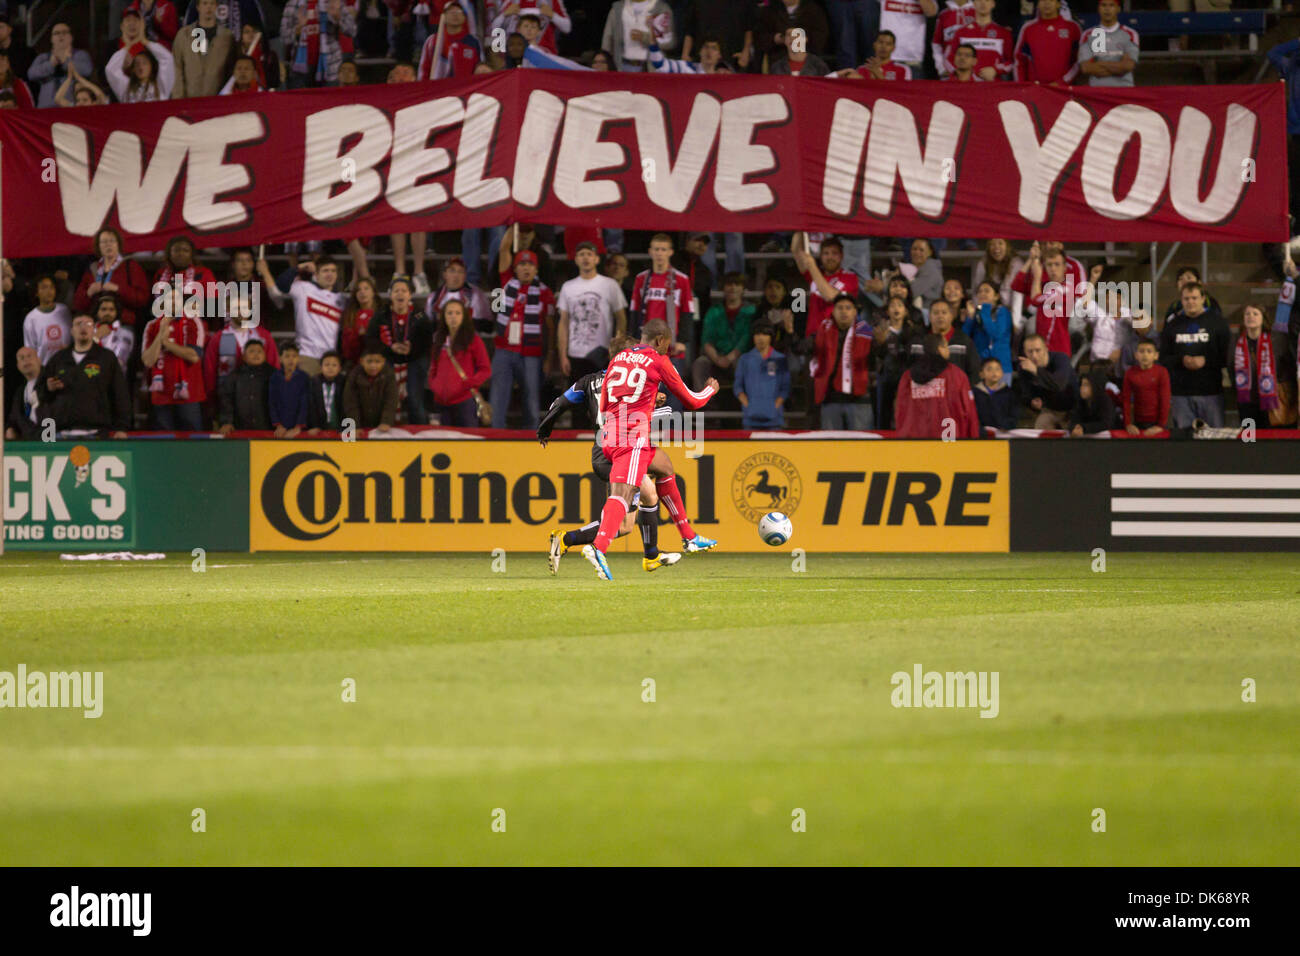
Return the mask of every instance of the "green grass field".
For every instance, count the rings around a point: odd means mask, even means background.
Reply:
[[[1282,555],[1110,555],[1106,573],[1092,573],[1090,555],[808,557],[806,573],[792,573],[788,555],[703,554],[648,576],[631,557],[613,557],[614,583],[600,583],[576,553],[550,578],[543,554],[509,554],[506,573],[492,573],[490,556],[208,555],[206,573],[193,573],[189,554],[133,565],[61,562],[55,556],[11,553],[0,559],[0,669],[104,671],[104,716],[94,721],[73,710],[0,709],[0,864],[1047,864],[1300,864],[1300,558]],[[890,676],[920,663],[926,670],[999,672],[999,716],[982,720],[975,709],[893,708]],[[1242,679],[1257,681],[1257,702],[1242,702]],[[192,809],[204,808],[207,832],[191,832]],[[1093,808],[1105,809],[1106,832],[1092,832]],[[793,809],[806,811],[806,832],[792,832]],[[493,809],[505,810],[506,832],[492,832]],[[344,679],[355,679],[356,702],[342,701]],[[642,702],[644,678],[655,680],[655,702]]]

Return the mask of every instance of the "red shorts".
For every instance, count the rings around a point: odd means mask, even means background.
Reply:
[[[609,483],[614,484],[627,484],[639,487],[646,474],[655,454],[655,448],[647,438],[638,438],[630,445],[602,449],[603,454],[611,461]]]

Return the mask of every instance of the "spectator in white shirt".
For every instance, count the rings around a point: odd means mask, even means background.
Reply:
[[[52,276],[44,275],[38,278],[35,288],[37,304],[26,316],[23,323],[23,344],[36,350],[40,364],[45,365],[53,354],[71,344],[70,334],[72,315],[67,305],[57,301],[57,283]]]

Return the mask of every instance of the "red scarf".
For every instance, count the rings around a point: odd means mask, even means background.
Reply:
[[[1270,333],[1261,330],[1258,348],[1258,362],[1259,374],[1258,387],[1260,408],[1264,411],[1270,411],[1279,407],[1280,402],[1277,393],[1277,381]],[[1249,336],[1243,333],[1238,339],[1235,349],[1234,361],[1236,390],[1239,404],[1249,403],[1252,383],[1252,370],[1249,353]]]
[[[307,0],[305,21],[302,34],[307,46],[307,63],[311,71],[319,72],[317,68],[320,54],[320,10],[321,0]],[[352,39],[341,30],[341,24],[338,24],[337,40],[342,53],[345,57],[353,52]]]

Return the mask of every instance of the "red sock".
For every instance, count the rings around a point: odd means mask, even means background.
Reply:
[[[617,536],[621,524],[628,511],[627,504],[621,497],[610,496],[603,507],[599,531],[595,537],[594,547],[602,553],[606,552],[611,541]]]
[[[675,476],[657,479],[655,484],[658,495],[666,506],[683,540],[688,541],[693,539],[696,535],[686,516],[686,510],[676,483]]]

